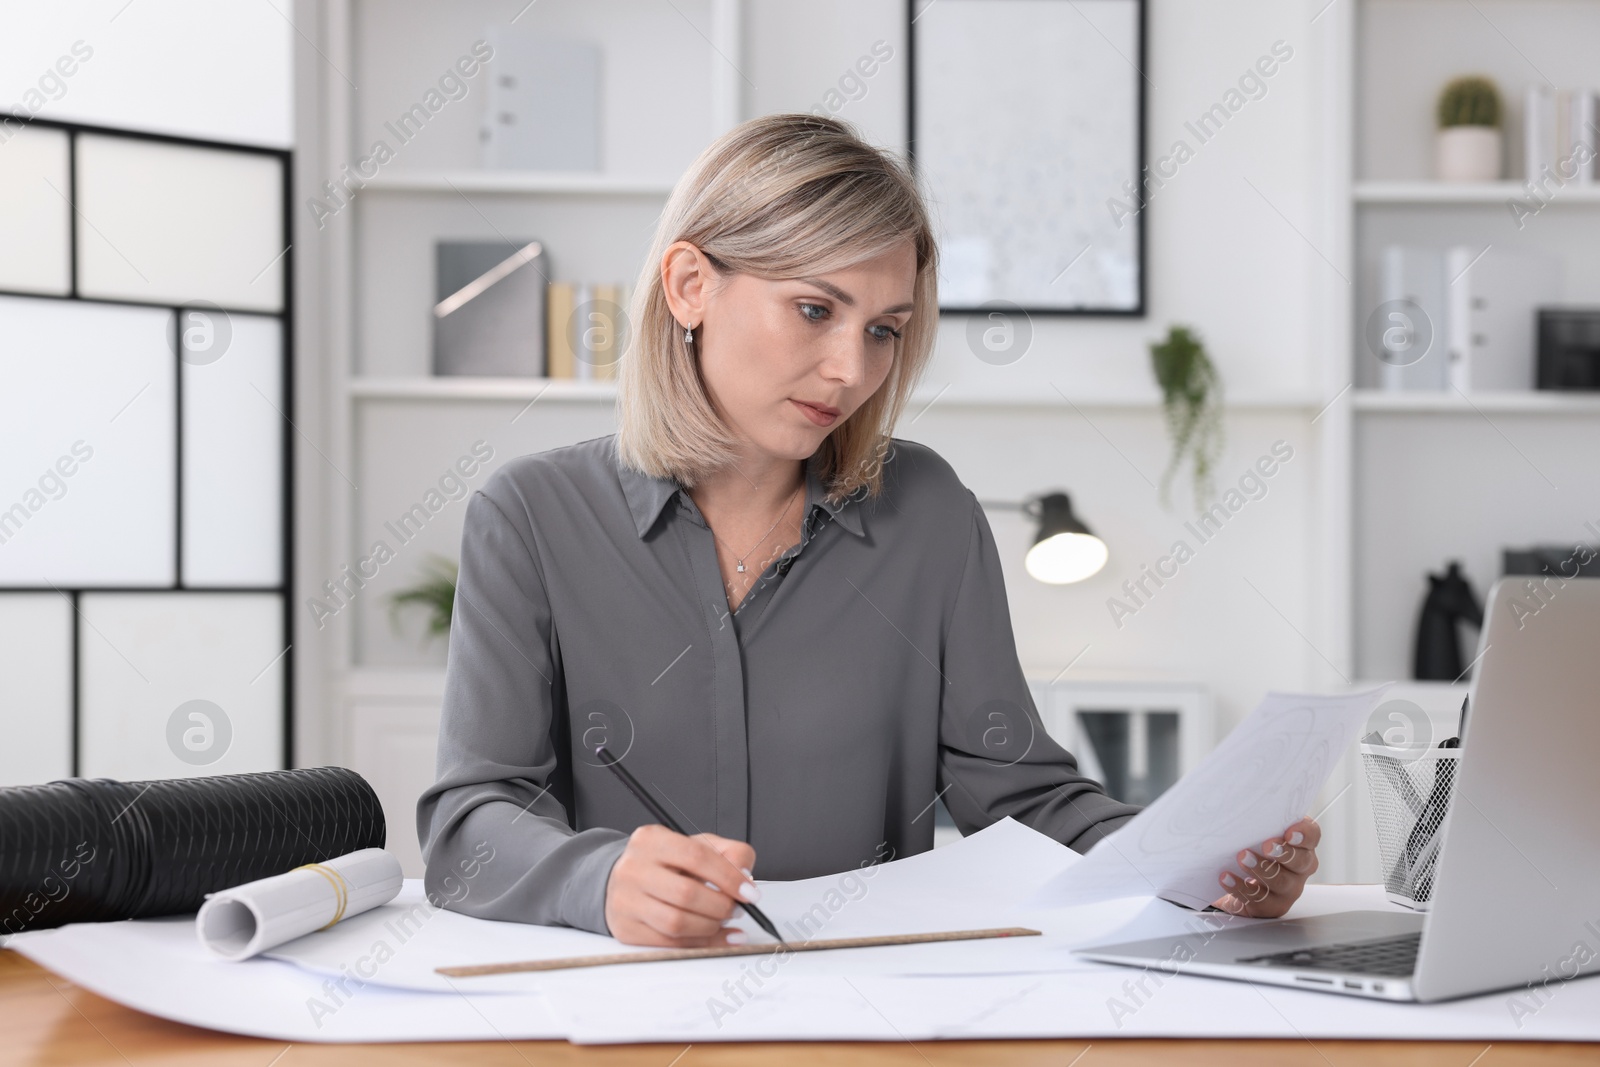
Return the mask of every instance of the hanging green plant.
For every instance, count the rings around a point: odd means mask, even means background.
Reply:
[[[429,612],[424,644],[449,634],[459,566],[452,561],[436,554],[430,554],[426,563],[424,579],[415,586],[395,592],[389,596],[391,624],[399,631],[398,613],[403,607],[414,604],[424,606]]]
[[[1170,483],[1187,458],[1191,464],[1196,507],[1213,496],[1212,474],[1222,446],[1222,382],[1200,339],[1188,327],[1173,325],[1164,341],[1150,344],[1154,374],[1161,389],[1163,408],[1173,452],[1162,480],[1161,497],[1164,506],[1170,506]]]

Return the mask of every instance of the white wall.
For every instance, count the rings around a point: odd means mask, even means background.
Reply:
[[[1312,632],[1312,513],[1316,490],[1312,289],[1331,269],[1306,240],[1319,178],[1314,159],[1312,8],[1260,0],[1205,6],[1155,0],[1149,13],[1149,146],[1152,159],[1189,134],[1183,124],[1211,105],[1279,39],[1295,51],[1267,83],[1150,201],[1148,318],[1142,320],[1039,317],[1031,350],[1017,363],[1001,368],[979,361],[966,346],[964,317],[945,321],[926,383],[932,392],[950,386],[929,409],[909,412],[899,432],[941,450],[981,499],[1011,500],[1058,487],[1073,493],[1084,519],[1108,540],[1113,557],[1102,575],[1078,586],[1047,588],[1027,578],[1019,565],[1032,532],[1017,514],[997,511],[991,519],[1004,548],[1020,654],[1027,666],[1057,671],[1081,654],[1074,672],[1199,679],[1218,695],[1218,729],[1226,731],[1269,689],[1309,685],[1317,655],[1299,634]],[[740,81],[745,116],[824,105],[844,71],[882,39],[894,55],[837,114],[858,124],[870,140],[903,150],[906,139],[906,41],[901,0],[752,0],[746,4]],[[1185,483],[1176,483],[1172,511],[1161,508],[1156,491],[1168,452],[1161,412],[1152,405],[1070,407],[1060,399],[1156,398],[1147,345],[1175,321],[1191,325],[1206,339],[1231,396],[1291,400],[1289,407],[1245,406],[1229,415],[1216,488],[1224,490],[1282,439],[1296,455],[1214,540],[1203,546],[1183,528],[1194,512]],[[612,431],[605,405],[545,409],[509,428],[496,406],[433,407],[429,415],[387,402],[366,405],[357,429],[361,492],[355,538],[362,547],[382,533],[381,518],[405,510],[428,479],[480,436],[492,440],[500,460],[560,435],[573,440]],[[447,512],[427,534],[427,548],[385,570],[357,609],[356,658],[369,665],[411,666],[443,663],[443,646],[419,647],[417,615],[397,635],[383,606],[384,594],[412,581],[427,549],[453,555],[461,517]],[[395,295],[407,283],[392,265],[420,255],[363,256],[375,274],[366,286],[383,304],[363,307],[356,345],[364,371],[390,374],[423,373],[427,340]],[[1106,601],[1181,538],[1189,541],[1197,556],[1141,610],[1117,626]],[[429,25],[384,23],[378,41],[359,46],[367,66],[417,52]],[[377,224],[392,211],[426,209],[410,196],[368,193],[357,241],[386,240],[403,228]],[[452,126],[437,145],[416,144],[394,170],[463,164]],[[526,204],[478,197],[479,209],[498,227],[551,224]],[[458,231],[493,234],[473,208],[452,198],[437,209],[455,212]],[[404,94],[405,71],[366,72],[360,82]],[[702,107],[698,75],[689,79],[682,124],[691,131]],[[1038,397],[1037,406],[972,404],[977,397]],[[364,103],[358,126],[384,108]],[[436,45],[440,56],[463,44],[451,38]],[[358,28],[376,19],[358,7]]]
[[[1440,88],[1454,76],[1474,72],[1494,79],[1502,94],[1507,176],[1524,179],[1522,94],[1529,83],[1568,86],[1594,85],[1600,66],[1594,43],[1600,39],[1600,8],[1586,0],[1384,0],[1361,6],[1359,51],[1357,173],[1364,179],[1423,179],[1433,177],[1434,100]]]
[[[1235,0],[1225,5],[1152,0],[1148,21],[1148,155],[1153,162],[1183,137],[1197,150],[1149,205],[1147,318],[1038,317],[1030,351],[1009,367],[984,364],[967,348],[964,317],[945,320],[925,386],[938,400],[910,410],[897,431],[945,454],[980,499],[1006,501],[1061,487],[1112,549],[1108,568],[1080,586],[1048,587],[1027,578],[1020,564],[1033,532],[1021,515],[996,508],[990,517],[1002,552],[1020,658],[1026,667],[1054,675],[1071,662],[1072,675],[1200,681],[1215,695],[1218,734],[1231,729],[1269,689],[1299,689],[1334,676],[1307,637],[1329,646],[1327,607],[1314,602],[1323,552],[1315,517],[1324,465],[1313,417],[1326,379],[1323,289],[1338,275],[1308,239],[1326,216],[1316,117],[1321,113],[1318,27],[1310,3]],[[426,250],[395,244],[430,234],[550,236],[558,276],[617,270],[617,251],[649,238],[643,204],[606,202],[608,215],[596,221],[549,196],[536,201],[482,195],[442,199],[384,191],[365,193],[353,237],[366,279],[353,342],[360,373],[409,375],[425,372],[427,341],[418,321]],[[743,116],[827,106],[844,72],[882,40],[894,54],[836,114],[857,124],[870,141],[904,151],[907,138],[906,8],[896,0],[746,0],[738,76]],[[496,460],[614,430],[606,403],[545,403],[517,420],[521,403],[362,402],[354,432],[357,497],[353,550],[384,534],[382,521],[412,504],[435,475],[480,438],[494,445]],[[1244,402],[1228,416],[1216,488],[1225,491],[1282,440],[1294,456],[1206,543],[1184,527],[1196,508],[1181,478],[1167,510],[1156,493],[1169,451],[1146,346],[1175,322],[1195,327],[1206,340],[1231,396]],[[421,616],[410,613],[397,633],[385,608],[386,595],[417,578],[428,551],[455,557],[463,514],[448,508],[363,591],[352,613],[355,662],[390,668],[443,665],[444,644],[420,645]],[[393,22],[357,4],[357,29],[378,21],[377,41],[358,45],[363,63],[393,68],[401,56],[440,55],[461,43],[421,22]],[[1294,50],[1266,87],[1204,145],[1183,125],[1215,103],[1278,40]],[[698,64],[720,62],[702,41],[674,51],[687,72],[665,122],[692,142],[704,105]],[[1195,555],[1130,617],[1114,618],[1107,602],[1182,539]],[[394,171],[471,165],[462,114],[434,143],[409,146]],[[391,109],[428,64],[359,77],[373,91],[357,110],[358,127]],[[1356,804],[1342,803],[1322,816],[1329,838],[1323,865],[1344,877],[1339,842],[1364,833]],[[683,23],[706,16],[706,6],[685,1]],[[575,242],[568,230],[588,225],[595,248]],[[668,29],[652,22],[638,33],[662,38]],[[636,106],[659,111],[663,100],[652,96]],[[470,8],[488,21],[491,4]],[[660,84],[642,72],[634,85]]]
[[[293,30],[287,18],[287,0],[220,3],[210,0],[81,0],[70,4],[10,2],[3,3],[3,30],[0,34],[0,111],[157,132],[284,147],[293,143],[291,66]],[[76,41],[89,52],[87,60],[65,65],[74,72],[64,78],[55,65],[62,56],[73,56]]]
[[[1019,516],[997,511],[991,518],[1004,554],[1020,653],[1027,666],[1057,670],[1078,657],[1074,672],[1199,679],[1218,695],[1218,730],[1228,730],[1266,690],[1307,684],[1317,655],[1299,634],[1314,632],[1312,504],[1319,462],[1309,421],[1317,382],[1314,292],[1332,269],[1308,240],[1324,177],[1317,169],[1314,49],[1320,0],[1232,0],[1226,5],[1150,0],[1147,149],[1152,162],[1181,138],[1196,143],[1183,124],[1211,105],[1279,39],[1296,52],[1253,99],[1156,194],[1149,209],[1147,319],[1040,318],[1028,355],[1007,368],[982,363],[966,348],[963,319],[945,322],[927,384],[946,391],[929,409],[910,412],[899,433],[939,448],[982,499],[1010,499],[1060,486],[1113,550],[1106,572],[1079,587],[1048,588],[1028,580],[1019,566],[1030,532]],[[297,37],[287,3],[210,4],[194,0],[106,0],[70,6],[9,4],[0,52],[0,106],[26,111],[29,91],[78,39],[95,50],[38,113],[58,118],[276,145],[294,142],[289,66]],[[882,38],[895,55],[840,112],[879,144],[904,148],[906,96],[904,4],[897,0],[746,0],[740,76],[745,116],[822,104],[845,70]],[[1174,321],[1191,325],[1206,339],[1232,397],[1293,403],[1245,407],[1230,414],[1217,484],[1223,489],[1281,438],[1296,450],[1262,499],[1248,503],[1215,540],[1202,546],[1182,526],[1193,510],[1181,484],[1170,512],[1155,497],[1167,445],[1159,411],[1151,407],[1058,404],[1057,388],[1071,399],[1155,397],[1146,345]],[[352,549],[366,543],[385,515],[401,509],[476,438],[490,436],[500,458],[611,430],[605,405],[580,405],[508,426],[515,406],[471,406],[416,418],[401,405],[373,406],[355,435],[361,494]],[[351,139],[358,143],[395,103],[407,104],[467,42],[437,37],[429,62],[396,61],[429,26],[356,4],[357,61],[347,68],[302,53],[301,78],[361,82]],[[442,663],[442,647],[419,653],[413,638],[391,634],[377,585],[358,608],[358,660],[370,664]],[[1107,599],[1182,536],[1197,548],[1195,559],[1120,627],[1108,614]],[[681,2],[689,34],[673,23],[637,22],[636,53],[698,63],[708,4]],[[472,124],[462,120],[409,150],[399,169],[446,166],[469,149]],[[385,373],[420,373],[374,332],[386,309],[364,308],[368,329],[356,331],[357,350]],[[686,72],[693,121],[684,143],[702,140],[704,66]],[[447,511],[425,546],[454,555],[462,516]],[[1037,406],[976,406],[972,400],[995,395],[1043,397]],[[349,558],[334,548],[325,560],[302,559],[302,571],[332,570]],[[350,357],[335,341],[318,350],[326,361]],[[383,581],[404,582],[419,550]],[[306,407],[306,424],[325,446],[320,417]],[[518,5],[483,5],[484,15],[509,16]],[[328,517],[308,509],[300,523],[316,526]],[[320,461],[302,455],[302,477]]]
[[[1267,686],[1302,683],[1309,651],[1281,615],[1302,629],[1310,613],[1308,517],[1313,466],[1304,410],[1246,410],[1231,415],[1221,477],[1234,476],[1281,437],[1298,450],[1263,501],[1254,503],[1143,611],[1117,628],[1105,605],[1123,579],[1170,548],[1189,512],[1161,510],[1152,487],[1166,461],[1162,423],[1153,409],[1044,406],[1020,411],[969,406],[964,400],[992,393],[1079,397],[1154,396],[1146,345],[1172,322],[1192,324],[1205,336],[1231,394],[1242,398],[1309,393],[1314,380],[1308,308],[1311,280],[1328,266],[1295,230],[1306,230],[1319,175],[1314,172],[1309,5],[1253,0],[1201,7],[1176,0],[1153,0],[1149,15],[1148,151],[1154,160],[1179,137],[1195,140],[1182,124],[1218,98],[1280,38],[1296,50],[1254,99],[1155,195],[1148,210],[1149,317],[1145,320],[1040,318],[1029,354],[1006,368],[981,363],[966,348],[961,318],[946,322],[928,384],[949,391],[901,432],[940,448],[984,499],[1012,499],[1057,485],[1076,494],[1084,517],[1106,536],[1114,555],[1104,574],[1078,587],[1046,588],[1013,571],[1011,586],[1020,651],[1030,666],[1064,665],[1088,645],[1075,670],[1189,675],[1210,683],[1220,695],[1219,726],[1228,728]],[[289,58],[295,30],[273,5],[111,1],[71,6],[9,5],[8,31],[0,40],[1,93],[19,103],[57,57],[80,38],[95,48],[42,115],[273,144],[292,142]],[[807,0],[800,18],[791,0],[751,0],[746,6],[742,69],[746,115],[821,105],[846,69],[881,38],[895,54],[839,112],[879,143],[904,148],[906,93],[904,9],[899,0]],[[1028,538],[1021,518],[1000,512],[992,519],[1014,566]],[[573,414],[574,432],[607,432],[609,415],[586,408]],[[413,96],[416,88],[392,71],[367,94]],[[359,69],[322,71],[328,79],[383,69],[371,57],[388,38],[378,37]],[[375,652],[377,661],[412,655],[408,644]],[[420,141],[411,165],[439,165]],[[367,28],[392,27],[402,20],[368,19]],[[382,112],[374,103],[358,127]]]
[[[1202,548],[1182,527],[1193,512],[1181,483],[1171,512],[1161,508],[1154,488],[1167,461],[1165,430],[1157,409],[1069,407],[1060,398],[1155,397],[1147,344],[1174,322],[1192,325],[1202,334],[1232,396],[1310,398],[1315,382],[1312,291],[1331,269],[1304,237],[1321,187],[1314,160],[1312,5],[1256,0],[1209,4],[1152,0],[1148,15],[1148,157],[1153,162],[1183,137],[1196,151],[1148,206],[1148,318],[1141,320],[1036,317],[1029,353],[1008,367],[980,362],[966,346],[964,317],[946,317],[926,384],[943,396],[899,432],[941,450],[981,499],[1013,500],[1058,486],[1071,492],[1083,518],[1108,541],[1113,557],[1103,573],[1080,585],[1052,589],[1027,579],[1019,564],[1032,533],[1019,515],[991,514],[1006,560],[1019,651],[1027,665],[1060,669],[1088,646],[1074,671],[1199,678],[1219,694],[1219,730],[1228,730],[1269,688],[1307,685],[1309,648],[1295,630],[1309,631],[1312,506],[1316,465],[1309,420],[1317,408],[1236,411],[1227,418],[1227,450],[1218,466],[1219,492],[1281,438],[1296,455],[1270,482],[1268,496],[1243,508],[1220,537]],[[876,142],[903,148],[907,137],[904,5],[896,0],[809,2],[805,19],[794,18],[791,4],[757,0],[747,8],[748,113],[816,106],[848,66],[883,38],[895,55],[837,114],[856,123]],[[1294,51],[1255,98],[1202,146],[1186,127],[1280,39]],[[1165,553],[1180,536],[1199,549],[1193,562],[1119,629],[1105,603],[1124,581]],[[1040,396],[1042,406],[1026,408],[972,406],[964,401],[988,395]]]
[[[1313,8],[1306,4],[1243,0],[1201,5],[1174,0],[1150,0],[1148,19],[1148,161],[1169,154],[1176,140],[1185,138],[1196,153],[1151,200],[1147,251],[1149,320],[1041,319],[1035,322],[1034,350],[1017,364],[1000,368],[978,361],[965,349],[963,319],[949,319],[929,382],[956,382],[958,393],[1025,392],[1056,383],[1070,394],[1154,394],[1145,344],[1173,320],[1201,328],[1232,389],[1241,395],[1307,390],[1316,381],[1309,364],[1309,277],[1329,268],[1295,231],[1306,229],[1318,187],[1312,157],[1316,134],[1311,112]],[[867,92],[834,113],[859,125],[871,141],[903,149],[907,138],[904,5],[897,0],[812,0],[798,19],[792,3],[756,0],[748,5],[746,37],[748,114],[809,109],[823,101],[847,67],[882,38],[895,54],[867,84]],[[1294,52],[1268,80],[1266,95],[1247,104],[1203,146],[1184,127],[1226,92],[1279,39]]]

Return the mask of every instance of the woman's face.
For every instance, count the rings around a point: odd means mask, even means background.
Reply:
[[[915,250],[909,238],[895,250],[838,271],[799,279],[768,280],[734,272],[716,277],[703,291],[703,316],[695,335],[701,372],[715,408],[733,431],[758,451],[778,458],[807,458],[883,384],[891,369],[900,337],[911,316],[916,269]]]

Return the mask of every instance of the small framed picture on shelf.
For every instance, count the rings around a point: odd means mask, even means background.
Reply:
[[[910,158],[941,232],[940,303],[945,312],[980,312],[1000,307],[1032,313],[1143,316],[1145,299],[1144,245],[1145,14],[1143,0],[910,0]]]
[[[544,328],[548,268],[546,254],[540,241],[525,238],[516,240],[482,241],[439,240],[436,245],[436,302],[431,310],[434,330],[433,373],[438,376],[538,377],[547,373]]]

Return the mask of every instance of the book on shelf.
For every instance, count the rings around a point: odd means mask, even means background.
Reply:
[[[626,318],[625,286],[618,284],[596,284],[594,288],[595,315],[592,356],[593,377],[597,380],[615,380],[623,345],[626,339],[624,325]]]
[[[1538,186],[1548,173],[1560,184],[1571,182],[1587,185],[1595,181],[1596,170],[1595,155],[1600,133],[1595,91],[1588,89],[1556,89],[1542,85],[1529,86],[1525,96],[1524,145],[1526,178]]]
[[[597,327],[590,322],[596,315],[594,287],[591,283],[574,283],[574,315],[569,327],[569,341],[573,354],[573,376],[576,380],[587,381],[594,378],[594,350],[596,346],[592,335]]]
[[[574,289],[571,283],[550,282],[547,289],[546,306],[547,315],[546,376],[553,379],[569,379],[575,376],[573,351],[569,334],[569,327],[574,309]]]
[[[622,284],[573,282],[550,282],[546,296],[547,316],[547,377],[585,381],[611,381],[616,379],[618,363],[628,338],[627,311],[628,287]]]

